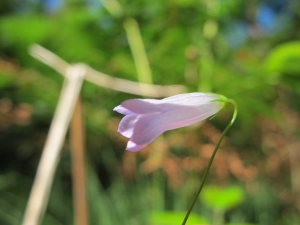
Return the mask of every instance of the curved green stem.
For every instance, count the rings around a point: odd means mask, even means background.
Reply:
[[[221,135],[216,145],[211,157],[209,161],[208,166],[205,172],[204,177],[201,184],[191,205],[182,223],[182,225],[185,225],[192,210],[197,200],[204,185],[206,180],[212,164],[215,156],[220,145],[224,137],[233,124],[236,118],[237,114],[237,105],[234,100],[230,99],[227,101],[234,105],[234,112],[231,120]]]

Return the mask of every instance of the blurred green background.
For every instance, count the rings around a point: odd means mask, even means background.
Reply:
[[[28,49],[31,44],[38,43],[70,63],[83,62],[95,69],[115,77],[141,82],[127,38],[126,22],[131,17],[138,23],[151,71],[145,79],[159,85],[181,84],[186,86],[188,92],[215,92],[234,99],[239,107],[238,118],[223,142],[212,167],[207,184],[196,205],[188,224],[275,225],[300,225],[300,103],[300,2],[296,0],[154,0],[150,1],[134,0],[102,1],[91,0],[0,0],[0,225],[20,225],[47,134],[63,82],[61,75],[29,55]],[[231,107],[227,107],[212,120],[185,128],[167,132],[149,146],[136,153],[124,151],[127,140],[117,133],[117,126],[122,116],[111,110],[126,99],[140,97],[107,89],[85,82],[81,92],[84,108],[86,147],[88,211],[90,224],[167,225],[180,224],[200,183],[213,147],[230,119],[232,111]],[[70,150],[68,140],[66,140],[56,174],[43,225],[62,224],[74,224],[73,213]]]

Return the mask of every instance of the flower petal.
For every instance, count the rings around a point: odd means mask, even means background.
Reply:
[[[113,109],[122,114],[127,115],[140,114],[144,114],[156,112],[163,112],[168,110],[172,110],[172,108],[176,109],[178,105],[195,106],[205,104],[217,99],[221,98],[220,95],[215,94],[211,93],[202,93],[194,92],[196,93],[181,94],[173,96],[159,100],[153,99],[131,99],[123,102],[118,106]],[[164,107],[165,104],[172,104],[168,108]]]
[[[217,113],[224,105],[226,101],[225,97],[220,95],[209,93],[191,93],[187,94],[181,94],[159,100],[151,99],[137,99],[127,100],[113,110],[126,115],[120,122],[118,130],[121,134],[130,139],[126,149],[130,151],[137,151],[139,150],[151,142],[159,135],[165,131],[182,127],[187,126],[205,119]]]
[[[130,138],[132,135],[134,131],[134,127],[140,116],[141,115],[126,115],[120,122],[118,129],[118,132],[122,134],[124,136],[128,138]]]
[[[155,113],[143,115],[138,118],[131,133],[130,143],[128,143],[127,150],[136,151],[140,149],[154,140],[154,139],[165,131],[175,129],[181,127],[187,126],[192,124],[203,120],[213,115],[220,110],[222,103],[218,102],[212,102],[203,106],[199,107],[185,106],[178,106],[178,110],[170,110],[166,112],[160,113]],[[168,107],[168,104],[164,104],[164,107]],[[174,105],[170,104],[172,107]]]
[[[114,111],[116,111],[122,114],[126,115],[141,114],[145,114],[153,112],[157,112],[161,109],[160,108],[158,105],[160,102],[160,100],[152,99],[131,99],[120,103],[122,104],[114,108]]]
[[[130,151],[137,151],[139,150],[151,142],[158,136],[166,130],[164,126],[160,126],[157,122],[157,118],[158,120],[160,114],[147,114],[139,117],[135,124],[132,135],[126,149]]]
[[[143,148],[148,144],[139,145],[135,143],[130,140],[129,140],[127,144],[126,150],[133,152],[139,151],[139,150]]]
[[[193,93],[181,94],[177,95],[162,99],[161,102],[161,103],[165,103],[181,105],[192,106],[200,106],[200,105],[209,103],[214,100],[222,98],[223,96],[211,93],[205,93],[195,92]]]

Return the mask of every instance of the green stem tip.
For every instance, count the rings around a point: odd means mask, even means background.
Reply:
[[[197,192],[187,213],[182,223],[182,225],[185,225],[194,206],[197,200],[204,185],[206,180],[212,164],[215,156],[220,145],[224,137],[233,124],[237,116],[238,108],[237,110],[237,105],[235,101],[231,99],[227,99],[227,102],[229,102],[234,106],[234,110],[233,115],[231,120],[221,135],[216,145],[208,164],[208,166],[205,172],[204,177]]]

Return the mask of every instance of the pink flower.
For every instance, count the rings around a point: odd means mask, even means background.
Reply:
[[[227,103],[227,98],[221,95],[210,93],[189,93],[185,94],[181,94],[159,100],[151,99],[133,99],[125,101],[113,109],[113,110],[125,115],[125,117],[121,121],[118,128],[118,132],[129,139],[126,150],[132,151],[134,152],[139,150],[144,147],[165,131],[187,126],[205,119],[217,113]]]

